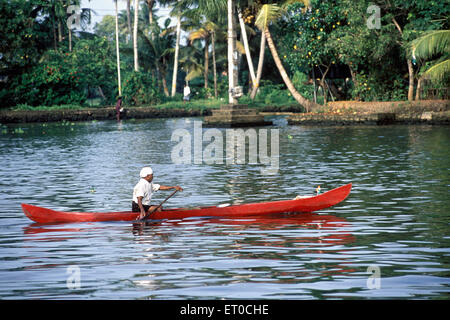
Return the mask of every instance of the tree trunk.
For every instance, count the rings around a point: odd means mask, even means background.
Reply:
[[[105,101],[107,100],[106,96],[105,96],[103,91],[101,87],[102,86],[98,86],[98,91],[100,95]]]
[[[162,59],[162,63],[160,67],[160,75],[162,80],[163,88],[164,93],[166,97],[169,97],[169,90],[167,86],[167,82],[166,78],[167,74],[167,68],[166,59],[164,56]]]
[[[57,48],[57,38],[55,22],[56,14],[56,10],[54,6],[53,8],[53,16],[52,23],[53,35],[54,49],[56,52]]]
[[[228,55],[228,67],[229,99],[229,104],[236,104],[237,100],[233,96],[232,90],[235,88],[236,84],[234,73],[235,69],[237,69],[235,56],[235,50],[236,34],[234,28],[233,18],[234,14],[234,5],[233,0],[227,0],[228,22],[227,36],[228,50],[227,49]]]
[[[420,100],[420,94],[422,82],[422,78],[419,78],[418,81],[416,92],[415,100],[417,101]]]
[[[406,58],[407,62],[409,78],[408,97],[408,101],[413,101],[414,99],[414,71],[413,66],[411,61],[408,57]]]
[[[250,52],[248,42],[247,34],[245,29],[245,25],[243,20],[241,12],[239,12],[238,16],[241,30],[241,34],[244,45],[247,61],[247,62],[249,69],[251,79],[252,87],[253,89],[255,82],[256,84],[256,78]]]
[[[357,78],[356,79],[357,74],[349,64],[349,68],[352,79],[353,84],[356,88],[359,84]],[[360,99],[359,94],[355,99],[356,101],[360,101]]]
[[[139,0],[135,0],[134,3],[134,23],[133,40],[134,60],[134,71],[138,72],[139,71],[138,52],[138,43],[137,39],[138,25],[138,18],[139,4]]]
[[[205,38],[204,58],[205,59],[204,66],[204,88],[207,89],[208,87],[208,82],[209,64],[209,52],[208,48],[209,46],[208,42],[208,38]]]
[[[168,90],[166,77],[163,74],[162,77],[162,81],[164,93],[166,97],[169,97],[169,90]]]
[[[266,40],[265,34],[266,33],[262,32],[261,37],[260,50],[259,59],[256,77],[256,81],[253,84],[252,92],[251,92],[250,97],[253,101],[259,89],[259,85],[262,74],[263,63],[264,61],[265,48]]]
[[[320,82],[319,82],[322,88],[324,100],[324,105],[326,105],[328,100],[327,101],[329,89],[328,83],[327,85],[326,80],[326,76],[330,69],[330,65],[329,67],[328,65],[326,71],[322,74],[322,78],[321,78]],[[319,70],[321,71],[320,67]],[[331,96],[331,91],[330,94]]]
[[[118,93],[120,97],[122,93],[121,88],[121,81],[120,62],[119,43],[119,37],[118,18],[118,5],[117,1],[119,0],[116,0],[115,3],[115,7],[116,15],[115,19],[116,29],[116,49],[117,63],[118,83]]]
[[[411,60],[407,57],[406,58],[407,64],[409,77],[408,96],[408,101],[413,101],[414,91],[414,71]],[[391,19],[402,37],[403,33],[402,29],[395,18],[395,17]],[[400,45],[402,45],[402,41],[400,41]]]
[[[131,0],[127,0],[126,13],[127,11],[127,19],[128,35],[126,38],[127,45],[132,38],[132,34],[131,19]]]
[[[58,21],[58,42],[61,43],[62,41],[62,25],[60,21]]]
[[[181,23],[181,16],[178,16],[177,20],[176,33],[176,43],[175,52],[174,63],[172,81],[172,89],[171,94],[172,98],[175,95],[176,91],[176,86],[178,67],[178,60],[180,43]]]
[[[214,86],[214,93],[216,100],[218,96],[217,79],[217,72],[216,65],[215,46],[215,32],[213,29],[212,33],[211,38],[212,36],[212,49],[213,67]]]
[[[68,29],[69,45],[69,52],[72,52],[72,32],[70,28]]]
[[[153,24],[154,19],[153,14],[153,8],[155,0],[147,0],[148,7],[149,11],[148,15],[150,27],[151,36],[152,41],[156,40],[155,39],[155,36],[153,32],[151,30],[152,30],[151,27]]]
[[[275,46],[271,37],[270,31],[266,27],[265,34],[267,41],[267,43],[273,57],[275,63],[280,73],[280,74],[288,89],[296,101],[300,104],[305,108],[307,112],[311,111],[319,106],[319,105],[303,97],[295,88],[286,71],[283,66],[281,61],[279,57]]]

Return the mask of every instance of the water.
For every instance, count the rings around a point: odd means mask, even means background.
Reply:
[[[226,165],[187,164],[173,165],[171,135],[177,127],[192,131],[194,118],[129,121],[118,124],[112,121],[73,123],[37,124],[3,127],[0,137],[0,298],[5,299],[296,299],[364,299],[368,298],[433,299],[448,299],[450,290],[450,211],[449,190],[450,128],[443,126],[396,126],[314,127],[286,126],[282,118],[276,121],[280,134],[279,171],[273,176],[260,174],[261,164]],[[352,181],[353,188],[349,198],[341,204],[317,213],[289,215],[260,219],[193,219],[158,221],[139,229],[126,222],[85,223],[38,225],[27,219],[19,208],[22,202],[67,211],[112,211],[129,210],[132,190],[142,165],[152,165],[157,183],[182,186],[185,190],[171,198],[166,207],[177,207],[289,199],[299,194],[313,194],[318,184],[325,191]],[[158,203],[170,193],[161,191],[154,195]]]

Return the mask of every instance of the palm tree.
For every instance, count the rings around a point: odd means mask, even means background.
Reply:
[[[118,15],[118,0],[114,0],[115,4],[115,14],[116,34],[116,49],[117,63],[118,83],[118,91],[120,97],[121,95],[121,82],[120,63],[119,43],[119,34]]]
[[[87,8],[81,8],[81,12],[79,13],[74,13],[79,15],[79,20],[82,30],[85,30],[87,26],[91,21],[91,17],[93,12],[95,13],[96,12],[91,9]],[[72,28],[68,26],[70,25],[67,23],[68,30],[69,44],[69,50],[71,53],[72,49]],[[81,0],[73,0],[68,2],[73,4],[72,5],[78,6],[81,4]]]
[[[133,40],[134,60],[134,69],[137,73],[139,70],[138,51],[138,41],[137,37],[138,29],[138,23],[139,19],[138,15],[139,7],[139,0],[134,0],[134,21]]]
[[[153,25],[154,21],[153,8],[155,4],[155,0],[145,0],[146,5],[147,3],[148,16],[148,20],[150,27]],[[151,34],[153,41],[155,36],[153,32]],[[150,30],[152,30],[151,27]]]
[[[128,36],[126,38],[126,43],[128,44],[130,38],[132,38],[131,23],[131,0],[124,0],[126,1],[126,5],[127,21]]]
[[[217,29],[217,25],[211,21],[204,21],[201,26],[190,33],[188,37],[191,43],[196,40],[202,40],[205,42],[204,49],[204,88],[208,88],[208,82],[209,60],[209,40],[211,39],[212,46],[213,62],[215,69],[215,29]]]
[[[265,48],[266,40],[265,33],[261,32],[260,52],[259,57],[256,78],[253,84],[252,90],[250,94],[250,98],[253,100],[255,97],[258,91],[259,85],[261,79],[262,73],[262,69],[264,61]]]
[[[178,59],[180,47],[181,25],[181,20],[183,12],[186,8],[186,6],[190,4],[190,1],[182,0],[160,0],[160,4],[165,5],[169,5],[174,2],[174,6],[170,14],[176,16],[177,20],[176,29],[176,34],[175,53],[172,80],[171,96],[173,97],[176,92],[176,84],[178,69]]]
[[[203,53],[201,47],[197,46],[195,42],[190,42],[188,46],[181,48],[179,61],[181,69],[185,70],[186,74],[185,80],[186,82],[190,81],[195,78],[200,77],[204,74],[204,67],[202,64]]]
[[[169,62],[174,51],[174,41],[173,32],[161,32],[160,26],[156,23],[152,27],[153,29],[151,35],[145,34],[140,29],[139,33],[144,49],[142,52],[143,60],[143,67],[147,70],[156,69],[158,76],[162,82],[164,92],[165,96],[169,96],[169,91],[167,85],[167,71],[169,68]],[[168,27],[170,23],[170,19],[167,19],[164,25],[167,31]]]
[[[181,14],[177,15],[176,36],[175,52],[174,61],[174,65],[172,79],[172,86],[171,97],[175,96],[176,90],[176,85],[178,69],[178,59],[180,47],[181,24]]]
[[[248,42],[247,34],[245,24],[242,15],[242,13],[239,9],[238,15],[241,31],[241,38],[243,39],[245,51],[246,56],[250,74],[251,78],[252,85],[253,87],[256,83],[256,78],[255,74],[252,60],[249,47]]]
[[[227,34],[228,42],[227,40],[228,46],[228,72],[229,94],[229,104],[236,104],[237,100],[233,94],[233,90],[236,86],[238,82],[237,81],[237,60],[235,56],[236,48],[236,34],[234,26],[234,15],[235,11],[234,4],[233,0],[227,0],[227,9],[228,23]]]
[[[425,60],[429,60],[441,54],[441,56],[434,65],[427,70],[424,75],[429,76],[432,81],[438,82],[443,80],[450,75],[450,30],[436,30],[428,33],[412,41],[411,45],[413,57]]]
[[[303,97],[295,88],[286,71],[283,66],[280,58],[279,57],[269,29],[270,24],[278,19],[282,16],[283,12],[282,8],[275,4],[264,4],[261,8],[258,15],[255,23],[258,28],[263,32],[266,38],[268,46],[270,50],[275,63],[279,71],[282,78],[291,94],[297,102],[306,108],[307,112],[316,108],[320,106],[319,105]]]
[[[218,0],[214,1],[206,0],[196,0],[199,7],[191,11],[196,17],[203,15],[205,19],[201,25],[202,26],[196,30],[200,31],[196,37],[191,33],[190,36],[191,42],[194,37],[200,39],[205,39],[204,62],[204,68],[205,88],[208,88],[208,71],[209,55],[208,40],[211,41],[214,87],[214,94],[216,99],[218,97],[217,76],[216,41],[219,39],[226,39],[226,33],[221,26],[224,25],[226,17],[222,14],[227,7],[227,0]]]

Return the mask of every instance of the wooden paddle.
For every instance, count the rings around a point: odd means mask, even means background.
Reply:
[[[152,213],[159,209],[165,202],[175,194],[178,190],[176,190],[173,192],[165,199],[155,208],[153,210],[149,210],[143,218],[137,221],[145,221],[151,214]]]

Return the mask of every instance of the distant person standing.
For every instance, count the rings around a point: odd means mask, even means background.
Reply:
[[[122,98],[123,97],[119,96],[117,101],[115,111],[116,109],[116,115],[117,121],[120,121],[120,115],[123,110],[122,105]]]
[[[183,94],[184,97],[183,98],[184,104],[185,102],[190,100],[190,96],[191,92],[190,88],[187,83],[186,83],[184,87]]]

